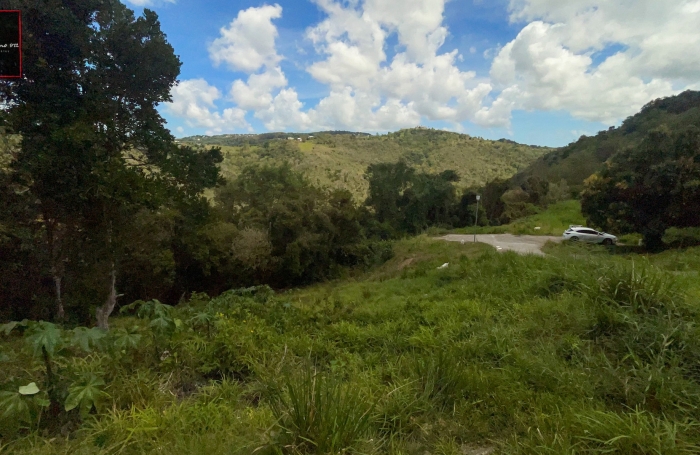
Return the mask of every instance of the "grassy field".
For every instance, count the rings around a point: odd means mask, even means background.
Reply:
[[[62,382],[74,377],[99,377],[94,389],[104,394],[90,413],[67,412],[58,428],[30,431],[37,423],[22,423],[15,437],[3,430],[0,453],[39,454],[339,454],[604,454],[698,454],[700,445],[700,249],[668,252],[653,256],[613,255],[605,248],[587,245],[549,245],[547,258],[500,253],[485,245],[446,243],[423,236],[396,243],[394,258],[377,269],[340,280],[274,295],[262,288],[232,291],[212,300],[200,295],[174,310],[141,318],[126,315],[114,320],[113,340],[123,340],[128,328],[141,338],[130,347],[122,341],[117,353],[97,344],[88,354],[66,342],[52,360],[53,372]],[[15,330],[1,340],[0,389],[36,382],[43,393],[45,362],[27,352],[38,340]]]
[[[411,163],[416,169],[427,172],[436,173],[449,169],[456,170],[461,178],[458,184],[460,188],[482,185],[496,178],[509,178],[552,149],[541,147],[533,147],[508,141],[493,141],[461,134],[429,129],[409,129],[379,136],[359,136],[351,134],[321,134],[302,142],[280,139],[264,141],[251,137],[252,144],[226,145],[230,142],[227,136],[204,138],[204,142],[193,142],[183,139],[183,143],[190,143],[221,146],[225,159],[221,166],[223,176],[231,178],[237,176],[243,166],[254,164],[278,164],[283,159],[291,162],[296,170],[304,172],[314,184],[349,189],[359,201],[365,199],[368,186],[363,176],[368,165],[381,162],[395,162],[402,158]]]

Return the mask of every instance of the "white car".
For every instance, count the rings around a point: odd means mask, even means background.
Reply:
[[[612,245],[617,243],[617,237],[613,235],[595,230],[587,227],[577,225],[573,225],[563,233],[563,240],[579,241],[607,245]]]

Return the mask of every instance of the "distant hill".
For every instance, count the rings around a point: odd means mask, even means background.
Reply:
[[[577,141],[565,147],[552,151],[537,159],[525,169],[517,173],[511,180],[511,187],[523,184],[530,176],[536,176],[551,182],[557,182],[564,178],[573,190],[582,190],[584,180],[598,170],[606,160],[618,151],[639,144],[649,131],[658,128],[678,129],[691,125],[700,126],[700,91],[687,91],[675,96],[654,100],[643,107],[640,112],[628,118],[618,127],[602,131],[592,137],[583,136]]]
[[[314,183],[332,187],[343,187],[351,190],[359,201],[366,197],[367,183],[363,178],[367,165],[382,162],[395,162],[402,158],[419,170],[437,173],[450,168],[457,171],[461,178],[459,187],[480,186],[495,178],[509,178],[552,149],[544,147],[523,145],[504,139],[493,141],[458,133],[419,127],[382,135],[338,131],[310,133],[269,133],[257,135],[238,135],[196,136],[178,139],[181,143],[221,146],[225,156],[221,172],[227,177],[235,177],[243,166],[258,163],[274,164],[286,159],[298,170],[305,172]]]

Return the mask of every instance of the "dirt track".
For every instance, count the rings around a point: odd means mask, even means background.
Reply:
[[[521,254],[533,254],[542,256],[546,255],[540,249],[549,241],[556,242],[561,242],[563,237],[553,236],[544,236],[522,235],[518,236],[510,234],[482,234],[476,236],[476,241],[489,244],[495,247],[499,251],[504,251],[508,250],[517,252]],[[474,241],[474,235],[469,235],[450,234],[439,238],[448,241],[469,243]]]

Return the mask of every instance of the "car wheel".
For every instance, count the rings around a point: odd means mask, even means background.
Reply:
[[[579,241],[579,237],[575,236],[570,237],[570,239],[572,242],[577,242]]]
[[[604,239],[602,243],[602,244],[607,246],[612,245],[612,240],[610,239]]]

